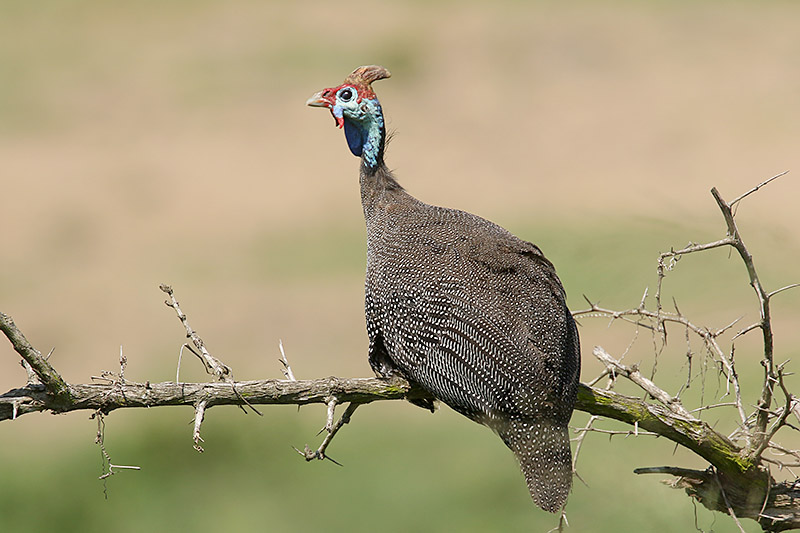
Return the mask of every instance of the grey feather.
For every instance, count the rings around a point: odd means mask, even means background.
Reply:
[[[493,429],[516,455],[535,503],[553,513],[562,507],[571,488],[572,470],[567,426],[574,405],[579,368],[579,347],[576,326],[565,304],[564,291],[553,267],[536,246],[521,240],[497,225],[468,213],[423,204],[399,188],[384,188],[382,184],[394,181],[384,169],[371,176],[362,176],[368,239],[366,298],[367,329],[370,340],[370,361],[377,375],[397,373],[414,382],[457,411]]]
[[[383,67],[371,66],[357,68],[341,86],[320,91],[307,101],[310,106],[327,108],[348,132],[358,132],[359,147],[363,147],[360,176],[361,195],[367,230],[367,263],[365,305],[370,364],[378,376],[401,375],[462,414],[493,429],[517,457],[535,504],[554,513],[564,506],[572,483],[572,465],[567,425],[573,412],[580,369],[580,353],[577,329],[565,302],[564,290],[554,268],[535,245],[518,238],[496,224],[466,212],[427,205],[411,196],[400,186],[383,162],[386,139],[382,110],[369,84],[390,75]],[[432,410],[432,401],[418,400],[417,404]],[[357,92],[364,100],[352,98]]]

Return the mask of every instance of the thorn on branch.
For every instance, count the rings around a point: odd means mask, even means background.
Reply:
[[[120,345],[120,354],[119,358],[120,370],[120,380],[124,382],[125,380],[124,374],[127,364],[127,358],[124,354],[122,345]]]
[[[279,360],[282,366],[282,371],[287,380],[293,381],[297,381],[290,366],[287,359],[282,341],[283,340],[279,340],[279,347],[281,354],[281,359]]]
[[[204,450],[200,443],[204,442],[200,434],[201,425],[203,421],[207,404],[207,400],[200,400],[195,407],[195,413],[193,433],[193,439],[194,443],[193,448],[200,453],[204,453]]]
[[[140,470],[142,468],[138,466],[120,465],[116,465],[109,463],[108,466],[108,472],[102,475],[97,479],[103,480],[115,474],[115,469]]]

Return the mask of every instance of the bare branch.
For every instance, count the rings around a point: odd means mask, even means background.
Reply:
[[[639,431],[635,429],[626,431],[608,430],[591,427],[575,428],[576,433],[585,434],[594,432],[611,436],[616,436],[620,435],[625,436],[660,436],[658,433],[646,431]],[[634,424],[634,428],[638,427]]]
[[[785,404],[782,409],[773,426],[758,442],[758,446],[752,452],[753,457],[762,457],[763,452],[770,446],[772,439],[779,430],[787,424],[788,416],[792,413],[796,400],[786,387],[783,377],[783,366],[778,368],[777,379],[779,385],[785,396]]]
[[[775,290],[769,293],[768,293],[767,297],[770,298],[782,292],[795,288],[800,287],[800,283],[793,283]]]
[[[600,307],[594,304],[590,304],[592,308],[573,312],[573,316],[608,316],[613,320],[622,319],[634,324],[638,327],[649,327],[658,331],[665,331],[664,323],[678,323],[701,338],[709,351],[723,366],[728,386],[733,385],[736,406],[742,424],[746,423],[747,417],[741,402],[741,391],[737,375],[732,357],[721,348],[717,340],[716,333],[706,328],[698,326],[682,315],[661,310],[651,311],[647,309],[639,308],[617,311]],[[649,326],[640,320],[651,320],[656,322],[657,326]]]
[[[233,376],[230,368],[208,352],[202,339],[191,327],[186,316],[181,309],[172,289],[170,285],[162,284],[159,288],[171,298],[164,303],[169,307],[173,308],[187,332],[187,338],[191,339],[193,344],[199,353],[187,346],[203,363],[208,373],[215,376],[220,381],[233,382]]]
[[[782,447],[772,439],[783,426],[798,429],[787,421],[791,413],[800,420],[800,403],[785,387],[783,365],[775,365],[769,299],[800,284],[795,282],[768,293],[762,286],[752,256],[742,240],[734,218],[739,201],[781,176],[781,172],[727,204],[715,188],[711,192],[725,220],[727,231],[725,238],[702,244],[692,243],[659,255],[655,310],[647,309],[647,289],[636,308],[620,311],[603,308],[587,299],[590,309],[573,312],[573,316],[602,317],[635,325],[635,342],[641,329],[652,331],[655,358],[650,379],[644,376],[636,365],[625,365],[598,346],[592,352],[606,367],[597,379],[579,387],[576,408],[592,415],[585,427],[576,429],[575,462],[588,433],[662,436],[698,454],[713,466],[704,471],[667,467],[637,469],[636,473],[660,473],[678,476],[671,486],[682,488],[710,509],[729,514],[743,532],[739,518],[757,519],[765,530],[780,531],[800,526],[800,484],[775,482],[769,470],[771,463],[785,470],[800,465],[800,452]],[[289,364],[282,342],[279,343],[284,380],[234,381],[231,369],[209,353],[197,332],[191,328],[170,286],[160,287],[171,298],[165,303],[175,311],[192,343],[183,345],[201,360],[207,371],[219,381],[212,383],[186,383],[174,382],[136,384],[125,379],[127,359],[120,348],[119,373],[103,372],[96,383],[69,385],[29,343],[7,315],[0,314],[0,328],[18,352],[29,375],[27,386],[0,395],[0,420],[15,419],[24,414],[40,411],[65,412],[84,409],[93,410],[98,420],[98,437],[107,470],[100,479],[114,475],[114,469],[135,469],[139,467],[113,465],[102,443],[103,416],[114,409],[188,404],[194,408],[193,447],[203,452],[200,430],[207,409],[217,405],[249,406],[256,413],[255,404],[326,404],[325,438],[317,449],[297,450],[307,461],[328,459],[339,464],[327,455],[328,445],[361,404],[382,400],[430,399],[429,394],[401,379],[353,378],[331,378],[297,381]],[[701,327],[684,316],[673,298],[674,312],[661,306],[665,278],[684,256],[727,246],[735,249],[741,257],[758,300],[760,320],[733,334],[730,330],[741,321],[741,316],[720,328]],[[762,330],[764,379],[759,401],[748,416],[742,397],[734,359],[736,338],[756,329]],[[685,333],[688,370],[686,382],[674,397],[653,382],[659,356],[666,345],[668,324],[679,324]],[[701,339],[705,350],[699,372],[705,387],[706,365],[712,363],[726,380],[724,397],[733,392],[734,401],[705,405],[703,387],[698,409],[686,410],[679,395],[692,384],[693,334]],[[729,439],[694,414],[717,407],[735,407],[741,423]],[[626,377],[648,394],[643,398],[628,397],[610,390],[618,376]],[[593,426],[600,417],[615,419],[633,426],[627,431],[599,429]],[[785,404],[773,407],[776,384],[784,392]],[[723,350],[720,344],[723,334],[732,333],[730,350]],[[592,387],[607,375],[609,382],[606,390]],[[348,402],[345,412],[336,420],[336,406]],[[774,457],[763,457],[768,450]],[[745,446],[737,445],[741,437]],[[623,356],[632,348],[633,340]]]
[[[219,405],[243,405],[245,397],[248,403],[254,405],[305,405],[315,403],[327,404],[330,397],[335,396],[342,402],[367,403],[380,400],[429,399],[428,394],[400,379],[350,378],[329,377],[313,380],[268,380],[235,382],[235,389],[228,383],[186,383],[164,382],[158,383],[110,382],[68,385],[71,402],[65,404],[56,402],[41,389],[28,387],[13,389],[0,396],[0,421],[13,418],[13,404],[17,404],[17,417],[28,413],[45,411],[64,412],[79,410],[99,410],[105,413],[118,409],[163,406],[185,405],[194,407],[200,401],[207,400],[207,407]]]
[[[670,395],[658,387],[654,383],[639,372],[638,368],[624,365],[612,357],[600,346],[596,346],[593,350],[593,354],[611,370],[626,377],[638,385],[651,396],[662,403],[677,415],[691,421],[698,420],[683,407],[679,399]]]
[[[744,198],[757,191],[766,185],[779,178],[787,174],[790,170],[787,170],[780,173],[769,178],[741,195],[729,203],[730,207],[733,207]]]
[[[36,375],[40,383],[45,387],[46,391],[56,399],[59,404],[69,402],[69,392],[67,384],[60,375],[41,354],[41,353],[32,346],[24,335],[16,326],[12,318],[4,313],[0,313],[0,329],[10,341],[15,350]]]
[[[731,204],[726,203],[715,187],[711,192],[718,205],[726,222],[728,236],[732,241],[731,245],[736,249],[745,265],[752,286],[759,301],[760,313],[760,326],[763,338],[764,356],[762,363],[764,367],[764,379],[761,396],[757,406],[757,414],[755,428],[755,437],[752,443],[750,452],[752,457],[758,457],[757,450],[763,450],[763,441],[766,437],[766,430],[769,419],[769,410],[772,403],[774,381],[776,379],[774,367],[774,344],[770,313],[769,296],[763,287],[758,276],[752,256],[742,240],[734,219]],[[738,201],[767,183],[780,176],[780,174],[764,182],[753,190],[736,199]]]
[[[593,415],[589,419],[586,425],[582,428],[575,428],[575,432],[579,435],[574,440],[576,444],[573,456],[573,474],[577,474],[577,461],[587,434],[592,429],[595,422],[601,418],[599,416]]]
[[[680,417],[667,408],[658,404],[650,404],[638,398],[634,398],[607,390],[591,388],[581,384],[578,389],[576,409],[596,415],[621,421],[660,435],[689,449],[715,466],[721,471],[740,476],[758,471],[757,465],[741,456],[741,449],[723,435],[718,433],[703,421]]]
[[[350,421],[352,415],[360,404],[356,403],[350,403],[340,419],[334,424],[332,423],[335,407],[337,403],[335,399],[330,399],[328,405],[328,416],[326,426],[322,431],[327,431],[327,435],[317,450],[311,450],[307,444],[303,451],[294,448],[297,452],[305,457],[306,461],[310,461],[315,459],[322,460],[327,459],[342,467],[342,465],[326,454],[327,447],[341,428]]]

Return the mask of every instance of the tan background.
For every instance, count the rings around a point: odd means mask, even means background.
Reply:
[[[129,360],[129,379],[173,380],[182,331],[157,286],[171,282],[193,325],[240,379],[279,377],[277,341],[283,339],[297,376],[368,375],[362,303],[364,240],[357,186],[357,164],[328,114],[302,105],[315,90],[339,83],[356,65],[379,62],[391,70],[394,77],[375,85],[395,137],[386,159],[408,190],[425,201],[478,213],[539,244],[558,268],[574,310],[585,306],[582,295],[618,308],[637,306],[645,287],[654,288],[656,253],[687,242],[721,238],[725,229],[707,190],[716,185],[728,200],[783,169],[794,171],[741,204],[738,219],[770,289],[800,280],[797,211],[800,133],[800,9],[794,3],[512,2],[176,2],[114,3],[10,2],[0,8],[0,310],[11,314],[39,350],[56,349],[51,360],[69,381],[82,382],[115,366],[121,344]],[[330,452],[347,467],[302,464],[288,446],[314,443],[322,409],[268,409],[264,419],[221,408],[208,413],[206,454],[198,456],[190,447],[189,409],[113,414],[108,418],[109,450],[117,462],[142,465],[142,472],[114,475],[104,502],[94,424],[83,415],[30,415],[0,428],[6,486],[0,490],[0,526],[55,521],[80,531],[191,527],[358,531],[379,530],[548,530],[555,520],[532,508],[511,457],[491,434],[444,409],[434,417],[405,405],[375,405],[360,411]],[[691,501],[631,469],[658,464],[706,466],[663,441],[591,435],[581,461],[586,487],[578,481],[568,512],[575,531],[653,528],[684,532],[695,524]],[[740,263],[723,251],[685,259],[667,281],[683,312],[714,328],[745,314],[743,324],[758,318]],[[584,380],[598,373],[589,351],[596,343],[619,355],[633,338],[633,329],[583,321]],[[788,293],[774,304],[779,360],[797,357],[799,293]],[[675,331],[660,374],[673,393],[685,379],[683,331]],[[757,337],[737,348],[737,361],[752,403],[758,391]],[[8,344],[1,342],[3,391],[25,379]],[[733,532],[731,519],[698,510],[701,528]],[[650,365],[651,340],[643,331],[628,358]],[[724,382],[709,376],[703,399],[713,401],[724,393]],[[182,379],[205,379],[197,363],[184,360]],[[721,413],[706,418],[727,428],[731,420]],[[188,511],[196,499],[204,503],[200,518]],[[35,498],[66,499],[61,505],[39,503]]]

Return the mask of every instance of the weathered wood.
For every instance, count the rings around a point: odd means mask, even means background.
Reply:
[[[52,396],[55,402],[69,404],[68,389],[67,384],[42,354],[32,346],[19,328],[17,328],[12,318],[4,313],[0,313],[0,329],[10,341],[16,351],[35,374],[38,379]]]
[[[621,421],[658,434],[695,452],[721,471],[734,475],[751,474],[758,467],[750,459],[742,454],[742,450],[726,437],[712,429],[708,424],[700,420],[683,418],[661,405],[648,403],[638,398],[627,396],[607,390],[589,387],[582,384],[578,390],[576,409],[592,414]]]
[[[153,383],[139,383],[116,381],[101,383],[67,385],[70,399],[67,403],[55,400],[41,385],[33,385],[11,390],[0,396],[0,421],[17,417],[30,412],[49,411],[61,413],[79,410],[99,410],[107,413],[115,409],[184,405],[193,406],[204,399],[209,407],[217,405],[251,405],[328,403],[330,398],[335,397],[338,403],[352,402],[362,404],[380,400],[415,399],[428,397],[424,392],[399,379],[357,378],[328,377],[314,380],[267,380],[234,382],[184,383],[167,382]]]

